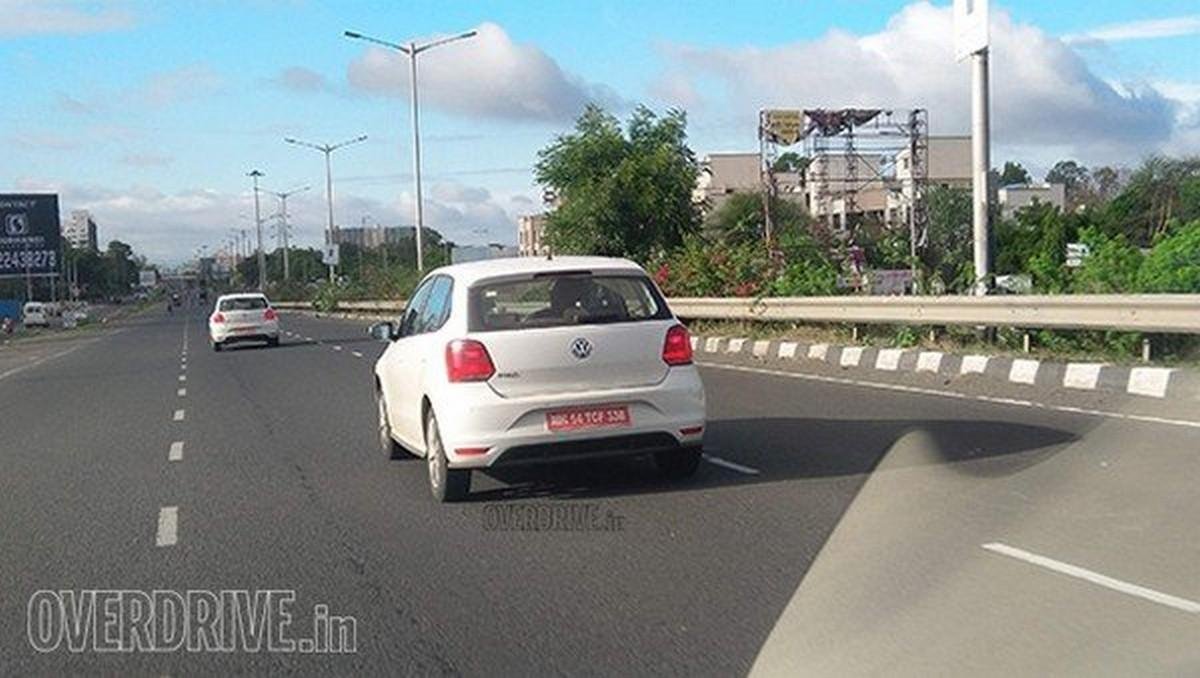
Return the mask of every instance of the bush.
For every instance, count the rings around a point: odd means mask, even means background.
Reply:
[[[1200,219],[1183,226],[1177,226],[1165,237],[1158,241],[1143,262],[1137,275],[1137,287],[1139,291],[1154,293],[1200,293]]]

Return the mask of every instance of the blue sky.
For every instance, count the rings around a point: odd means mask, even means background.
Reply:
[[[187,2],[0,0],[0,80],[12,97],[0,111],[0,133],[8,159],[0,167],[0,190],[58,190],[65,208],[86,207],[95,212],[105,238],[120,237],[159,261],[180,261],[203,245],[215,249],[233,228],[247,228],[252,211],[247,170],[260,168],[272,190],[313,185],[289,204],[298,243],[318,243],[323,222],[323,168],[319,154],[283,144],[283,136],[331,142],[367,133],[369,141],[334,154],[338,223],[355,226],[364,218],[408,224],[412,204],[406,63],[340,35],[347,28],[397,41],[480,28],[480,37],[422,55],[422,119],[427,223],[460,243],[515,240],[514,218],[538,207],[530,170],[539,147],[567,128],[584,101],[599,101],[621,113],[639,101],[658,109],[679,105],[689,111],[692,147],[699,153],[755,147],[754,111],[763,106],[809,107],[863,105],[928,107],[935,134],[966,132],[968,71],[949,54],[949,2],[760,0],[672,3],[604,2],[414,2],[223,0]],[[995,160],[1019,159],[1038,174],[1059,158],[1131,165],[1150,152],[1200,153],[1200,9],[1194,0],[1012,1],[993,4]]]

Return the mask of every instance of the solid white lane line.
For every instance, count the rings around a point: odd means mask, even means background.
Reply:
[[[178,409],[174,411],[173,418],[174,421],[180,421],[184,420],[185,416],[185,411],[182,409]]]
[[[178,507],[171,506],[161,508],[159,513],[156,537],[156,545],[160,547],[176,545],[177,541]]]
[[[1030,401],[969,394],[896,384],[867,381],[818,375],[776,371],[766,369],[697,361],[698,365],[706,367],[827,383],[845,385],[964,400],[973,400],[994,404],[1034,408],[1116,419],[1187,427],[1200,429],[1200,421],[1181,420],[1144,415],[1128,414],[1084,408],[1037,403]]]
[[[701,458],[710,463],[737,472],[748,475],[760,475],[759,470],[704,453]]]
[[[8,370],[0,374],[0,380],[18,373],[50,360],[55,359],[73,352],[85,344],[78,344],[74,346],[57,353],[41,357],[35,357],[31,358],[29,363]]]
[[[1200,603],[1171,595],[1117,579],[1077,566],[996,542],[981,545],[986,550],[1020,560],[1110,589],[1122,593],[1194,614],[1200,613]]]
[[[171,461],[177,461],[182,460],[184,443],[183,441],[176,441],[171,444],[169,451],[168,460]]]
[[[179,388],[177,391],[177,396],[182,397],[186,396],[186,388]]]
[[[353,350],[352,355],[357,358],[362,358],[363,356],[364,355],[360,352],[358,351],[354,351]]]

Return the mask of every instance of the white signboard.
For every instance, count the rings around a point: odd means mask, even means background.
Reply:
[[[339,244],[335,243],[333,244],[327,244],[324,246],[323,257],[323,264],[330,266],[338,266],[340,253]]]
[[[1068,243],[1066,247],[1066,265],[1071,268],[1080,267],[1085,259],[1090,255],[1090,247],[1084,243]]]
[[[146,270],[140,270],[139,275],[139,286],[144,287],[154,287],[157,283],[157,271],[152,269],[148,269]]]
[[[973,54],[988,48],[989,44],[989,0],[954,0],[953,8],[956,58],[960,61],[964,60]]]

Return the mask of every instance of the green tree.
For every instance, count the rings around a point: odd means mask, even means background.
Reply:
[[[1132,243],[1142,246],[1149,246],[1168,230],[1173,221],[1188,222],[1200,217],[1200,157],[1178,159],[1156,156],[1148,159],[1133,173],[1128,184],[1109,206],[1107,231],[1112,234],[1123,233]]]
[[[788,151],[779,155],[772,167],[775,172],[780,172],[803,173],[807,168],[811,159],[792,151]]]
[[[1200,293],[1200,218],[1188,224],[1179,227],[1158,242],[1144,260],[1138,272],[1138,291],[1154,293]]]
[[[931,282],[943,285],[949,290],[962,290],[970,287],[973,280],[973,241],[971,192],[967,189],[935,186],[926,191],[926,207],[928,215],[928,234],[926,246],[920,253],[921,262],[929,274],[928,278]]]
[[[1065,188],[1065,195],[1068,210],[1073,210],[1085,201],[1086,197],[1091,191],[1091,176],[1087,168],[1072,160],[1064,160],[1056,163],[1047,174],[1045,178],[1046,183],[1063,184]]]
[[[1028,184],[1031,180],[1029,173],[1020,163],[1012,161],[1007,161],[999,175],[999,186],[1005,186],[1023,184]]]
[[[691,198],[698,170],[696,158],[686,142],[686,114],[674,109],[660,117],[644,106],[636,108],[624,130],[616,118],[594,105],[589,105],[577,120],[574,132],[561,135],[539,152],[534,174],[538,183],[553,190],[559,205],[547,218],[547,239],[554,251],[630,257],[642,261],[680,246],[686,236],[696,232],[700,219]]]

